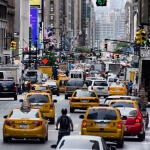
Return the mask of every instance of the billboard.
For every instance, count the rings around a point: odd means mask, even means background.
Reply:
[[[40,8],[41,4],[41,0],[30,0],[30,5],[31,7],[35,7]]]
[[[38,9],[36,8],[30,8],[30,23],[32,30],[32,43],[35,44],[36,44],[36,37],[38,37]]]

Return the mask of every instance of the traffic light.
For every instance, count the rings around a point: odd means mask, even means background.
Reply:
[[[136,43],[137,45],[141,45],[142,43],[142,39],[141,30],[140,30],[136,32]]]
[[[16,50],[16,42],[15,41],[11,41],[10,49],[12,50]]]
[[[46,55],[50,55],[50,51],[48,49],[46,52]]]
[[[142,45],[147,45],[147,34],[145,30],[143,28],[141,31],[142,43]]]
[[[107,6],[107,0],[97,0],[96,3],[97,6]]]
[[[107,51],[107,42],[105,42],[104,45],[105,50]]]
[[[118,59],[119,59],[119,54],[115,54],[115,58]]]

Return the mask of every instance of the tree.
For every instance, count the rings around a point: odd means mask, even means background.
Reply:
[[[125,48],[129,47],[128,43],[122,42],[118,42],[115,48],[114,49],[115,52],[118,53],[122,53],[127,49]]]
[[[48,64],[47,62],[46,66],[51,66],[55,65],[56,59],[55,54],[50,51],[50,55],[46,55],[47,60],[48,58]]]
[[[77,46],[75,49],[76,52],[86,53],[90,53],[90,50],[88,48],[81,46]]]

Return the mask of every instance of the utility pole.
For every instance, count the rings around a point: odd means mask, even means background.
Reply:
[[[29,67],[31,67],[31,46],[32,34],[31,35],[32,31],[32,29],[33,28],[29,27]]]

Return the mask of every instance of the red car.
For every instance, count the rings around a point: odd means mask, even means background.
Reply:
[[[143,141],[145,138],[145,123],[141,113],[138,109],[134,108],[122,107],[118,107],[119,111],[120,109],[121,116],[125,116],[128,117],[124,120],[123,118],[124,126],[125,126],[124,129],[124,136],[137,136],[140,141]]]

